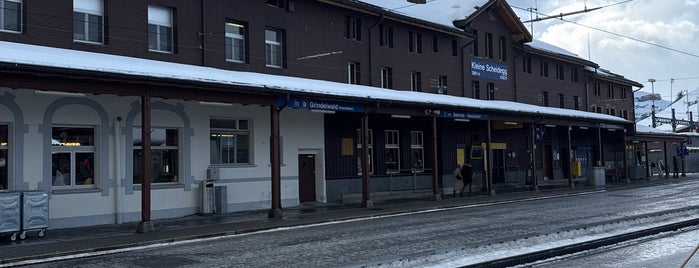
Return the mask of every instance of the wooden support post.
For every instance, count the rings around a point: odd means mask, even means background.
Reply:
[[[154,227],[151,221],[151,105],[150,92],[147,90],[141,97],[141,130],[142,164],[141,171],[142,175],[141,186],[141,221],[138,225],[137,230],[138,233],[146,233],[154,230]]]
[[[572,154],[572,143],[571,134],[572,126],[568,126],[567,129],[567,147],[568,149],[566,153],[568,154],[568,168],[569,166],[568,175],[568,187],[572,189],[573,187],[574,189],[573,176],[573,163],[574,158]]]
[[[271,132],[270,139],[270,151],[271,173],[271,208],[268,214],[268,218],[282,218],[281,193],[281,184],[280,145],[280,139],[279,114],[280,112],[277,105],[270,105],[270,128]]]
[[[436,115],[432,115],[432,145],[433,167],[433,196],[434,200],[441,200],[441,197],[439,193],[439,185],[438,180],[439,174],[438,153],[437,148],[438,144],[437,129],[437,119]]]
[[[373,208],[373,203],[370,194],[370,183],[369,160],[370,157],[368,148],[369,142],[369,114],[365,113],[362,118],[362,182],[362,200],[361,207],[366,208]]]

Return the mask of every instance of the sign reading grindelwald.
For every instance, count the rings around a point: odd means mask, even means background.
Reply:
[[[471,71],[473,76],[480,77],[488,79],[506,81],[508,74],[508,69],[507,65],[494,63],[477,59],[471,59]]]
[[[363,112],[364,108],[362,104],[340,102],[308,99],[290,98],[288,100],[284,98],[278,98],[278,105],[283,106],[285,103],[289,108],[328,111],[353,112]]]

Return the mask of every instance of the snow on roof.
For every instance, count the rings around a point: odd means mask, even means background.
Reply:
[[[699,136],[699,133],[691,132],[687,132],[675,133],[670,130],[664,130],[643,125],[637,123],[636,128],[636,132],[639,134],[650,134],[663,135],[684,136]]]
[[[403,0],[358,0],[358,2],[362,2],[376,6],[391,12],[442,25],[453,28],[457,28],[453,25],[453,21],[457,20],[464,19],[476,11],[475,7],[479,7],[487,3],[487,0],[450,0],[428,1],[424,4],[413,4]]]
[[[297,93],[320,94],[330,97],[355,98],[365,101],[369,100],[412,103],[416,104],[441,106],[440,109],[479,110],[512,113],[524,113],[558,117],[575,118],[611,122],[628,123],[629,121],[615,116],[561,108],[546,107],[507,101],[489,101],[446,95],[388,89],[295,77],[273,75],[249,72],[232,71],[206,67],[89,52],[0,41],[0,62],[22,65],[29,65],[73,70],[94,71],[116,74],[172,79],[237,86],[265,88],[277,90],[281,93]]]
[[[538,40],[535,39],[530,42],[524,45],[528,45],[533,48],[546,51],[571,57],[580,58],[578,55],[564,49],[545,42]]]

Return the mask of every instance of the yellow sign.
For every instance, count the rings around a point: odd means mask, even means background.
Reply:
[[[457,158],[457,164],[461,164],[465,162],[465,149],[461,148],[458,148],[456,152]]]

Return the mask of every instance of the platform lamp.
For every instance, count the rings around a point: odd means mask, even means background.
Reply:
[[[654,83],[656,80],[652,78],[647,81],[651,83],[652,91],[652,104],[651,109],[652,123],[652,127],[655,128],[657,127],[656,123],[655,112],[655,104],[654,87]]]

